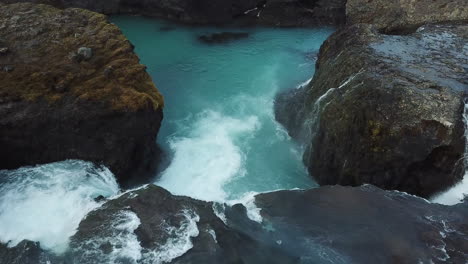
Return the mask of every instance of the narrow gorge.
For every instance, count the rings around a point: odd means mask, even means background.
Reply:
[[[0,264],[174,263],[468,263],[468,179],[466,175],[468,127],[468,6],[465,0],[332,0],[240,0],[173,0],[95,1],[69,0],[0,0]]]

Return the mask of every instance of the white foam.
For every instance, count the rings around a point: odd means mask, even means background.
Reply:
[[[432,202],[447,205],[453,205],[459,203],[464,199],[465,195],[468,195],[468,175],[466,174],[465,173],[464,179],[459,183],[447,191],[438,195],[435,196],[432,200]]]
[[[225,205],[224,203],[220,203],[214,202],[212,205],[212,207],[213,211],[218,218],[223,221],[224,224],[227,224],[227,219],[225,213]]]
[[[255,201],[255,196],[259,194],[258,192],[249,192],[237,200],[233,200],[229,201],[229,205],[239,204],[237,203],[243,204],[247,211],[247,214],[248,218],[255,222],[262,223],[263,219],[261,215],[261,209],[256,206]]]
[[[137,215],[133,211],[126,210],[115,213],[112,219],[112,223],[108,223],[100,222],[100,228],[111,231],[99,235],[95,235],[92,239],[82,241],[74,250],[80,254],[77,257],[76,261],[80,263],[132,263],[137,263],[142,257],[142,248],[138,239],[134,232],[141,223]],[[109,251],[103,252],[104,247],[108,248]]]
[[[246,116],[243,118],[233,118],[214,111],[206,111],[198,116],[192,127],[192,129],[186,137],[172,138],[169,143],[175,154],[171,164],[162,174],[160,179],[156,183],[175,194],[190,196],[201,200],[220,201],[226,200],[227,194],[223,188],[224,184],[234,177],[242,174],[243,170],[244,157],[241,149],[238,145],[240,141],[259,128],[259,119],[255,116]]]
[[[312,78],[309,78],[309,79],[300,84],[295,88],[298,88],[299,89],[304,87],[309,84],[312,80]]]
[[[465,102],[463,115],[463,119],[465,127],[465,151],[464,158],[465,174],[463,180],[459,183],[445,192],[439,194],[433,197],[432,202],[448,205],[453,205],[459,203],[463,200],[465,196],[468,196],[468,103]]]
[[[141,223],[139,218],[134,212],[130,211],[122,211],[119,215],[114,221],[113,226],[117,232],[108,240],[112,245],[112,252],[109,254],[111,259],[110,263],[115,263],[119,259],[124,259],[131,260],[135,262],[141,259],[141,246],[134,232],[138,227]]]
[[[181,223],[179,228],[171,226],[166,223],[163,223],[164,229],[169,235],[169,239],[163,244],[159,246],[156,250],[143,253],[142,260],[140,263],[147,264],[154,264],[167,263],[184,254],[193,247],[192,238],[199,236],[199,231],[196,223],[199,222],[200,218],[196,213],[185,209],[182,214],[185,218]]]
[[[71,160],[34,167],[27,167],[9,171],[0,171],[1,178],[0,189],[0,241],[14,247],[24,239],[40,242],[42,248],[51,250],[58,254],[66,250],[69,238],[75,233],[80,222],[88,212],[102,205],[93,199],[100,195],[107,197],[118,194],[119,188],[112,173],[106,168],[97,168],[91,163],[82,161]]]

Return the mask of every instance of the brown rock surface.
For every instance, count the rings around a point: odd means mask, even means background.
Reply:
[[[8,53],[0,55],[0,64],[3,69],[0,73],[0,168],[11,168],[66,159],[83,159],[105,164],[120,178],[127,178],[133,170],[150,165],[144,162],[156,152],[155,140],[162,118],[163,97],[158,92],[137,56],[133,52],[133,47],[116,26],[108,22],[105,16],[81,9],[57,9],[50,6],[25,3],[8,5],[0,4],[0,46],[8,48]]]

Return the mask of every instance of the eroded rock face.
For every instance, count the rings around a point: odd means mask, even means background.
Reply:
[[[304,161],[313,177],[321,184],[359,185],[365,183],[370,183],[386,189],[395,189],[426,197],[443,190],[461,179],[463,171],[464,135],[463,115],[464,109],[464,98],[468,89],[468,52],[466,48],[468,25],[437,25],[421,27],[417,33],[401,36],[379,34],[376,28],[370,25],[359,24],[333,34],[322,46],[317,64],[316,73],[311,83],[306,87],[281,96],[277,101],[276,118],[287,127],[292,135],[307,145]]]
[[[106,14],[116,14],[127,13],[161,17],[192,24],[224,24],[238,22],[244,24],[262,24],[280,26],[309,26],[319,24],[329,24],[340,25],[345,23],[345,6],[346,0],[103,0],[99,1],[77,0],[33,0],[33,2],[50,4],[59,7],[75,7],[84,8]],[[10,3],[30,1],[31,0],[0,0],[0,2]]]
[[[353,24],[362,23],[373,24],[379,29],[386,32],[405,32],[413,30],[424,24],[452,21],[468,21],[468,4],[466,0],[421,0],[417,1],[409,0],[375,0],[371,1],[365,0],[348,0],[346,8],[347,24]]]
[[[156,153],[155,139],[162,119],[163,100],[137,56],[133,52],[133,47],[116,26],[108,23],[104,15],[80,9],[70,9],[60,10],[46,5],[24,4],[0,5],[0,46],[8,48],[8,53],[0,56],[0,65],[13,67],[11,71],[0,71],[0,169],[10,169],[22,166],[68,159],[79,159],[102,163],[109,167],[121,180],[151,167]]]
[[[468,256],[467,224],[468,208],[467,202],[452,206],[444,206],[430,203],[426,200],[403,193],[386,191],[370,186],[356,188],[335,186],[301,191],[282,191],[256,195],[255,202],[263,219],[260,224],[247,218],[245,207],[239,204],[232,206],[218,207],[216,216],[213,204],[171,194],[159,187],[149,185],[144,188],[127,193],[116,199],[107,202],[100,208],[90,213],[81,223],[76,234],[72,237],[68,253],[55,258],[44,253],[32,242],[23,242],[11,249],[0,246],[0,261],[11,260],[11,256],[34,263],[54,264],[61,263],[180,263],[279,263],[283,264],[298,263],[337,263],[341,264],[356,263],[464,263]]]

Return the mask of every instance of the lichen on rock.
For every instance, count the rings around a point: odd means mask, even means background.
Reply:
[[[8,71],[0,71],[0,116],[0,146],[0,168],[14,168],[20,166],[73,158],[102,162],[110,167],[117,176],[123,178],[141,160],[145,160],[144,153],[155,152],[154,142],[162,119],[163,98],[154,85],[144,66],[140,64],[131,44],[116,26],[108,22],[106,16],[82,9],[71,8],[62,10],[47,5],[25,3],[21,4],[0,4],[0,46],[8,48],[8,53],[0,56],[0,65],[13,68]],[[108,69],[113,69],[110,75]]]

